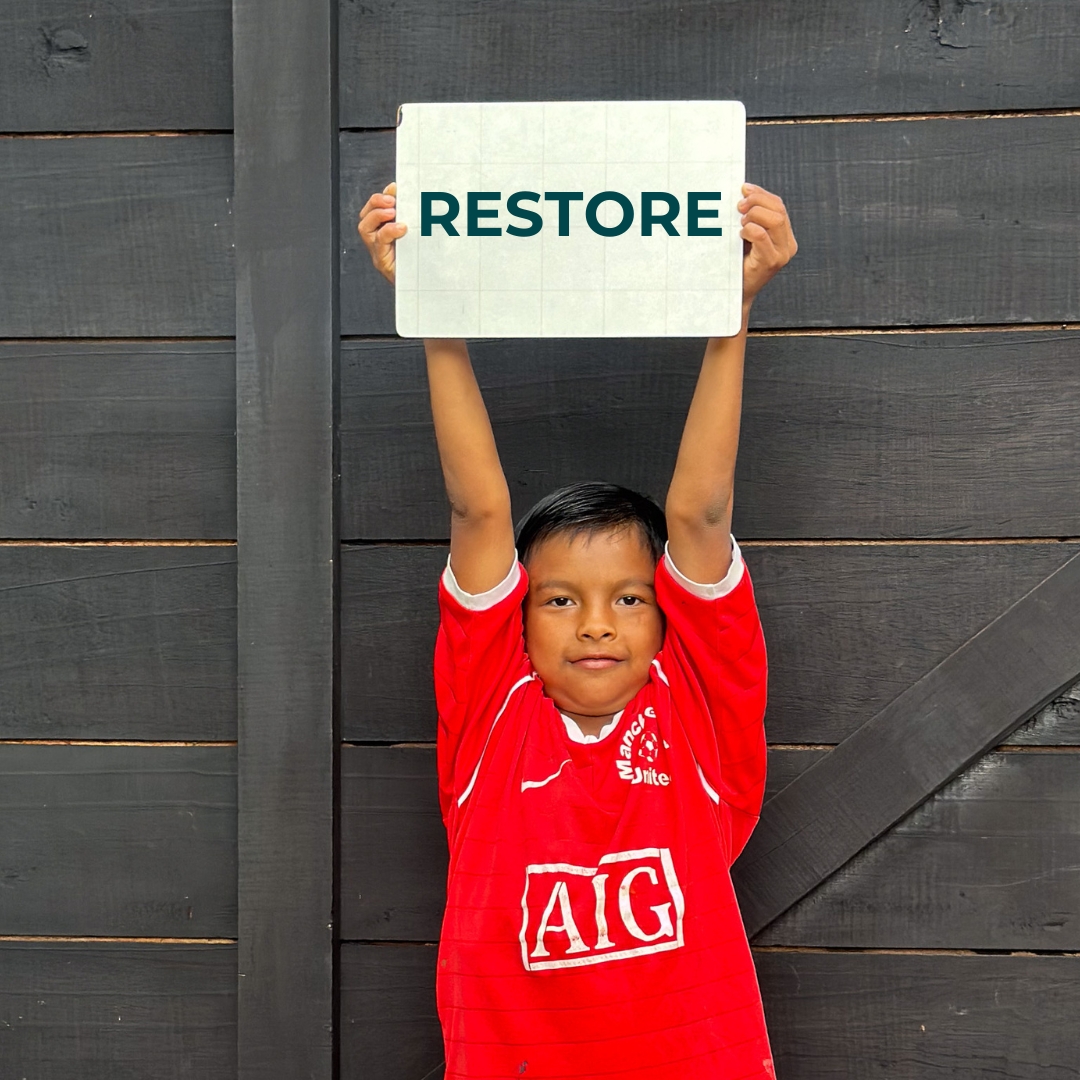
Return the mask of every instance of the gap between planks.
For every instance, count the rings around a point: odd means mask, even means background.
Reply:
[[[1037,117],[1066,117],[1080,115],[1080,109],[1060,108],[1029,110],[998,110],[904,113],[818,115],[788,117],[764,117],[747,119],[747,126],[785,126],[856,123],[910,122],[940,120],[1017,119]],[[39,132],[0,132],[0,138],[13,140],[20,139],[53,140],[59,139],[177,137],[224,135],[234,135],[233,129],[171,129],[167,130],[126,130],[67,132],[63,131]],[[340,132],[355,133],[396,132],[396,126],[383,127],[351,127],[339,128]]]
[[[153,540],[126,539],[122,540],[64,539],[0,539],[0,546],[13,547],[237,547],[237,541],[233,539],[205,540],[201,539]]]
[[[235,336],[171,336],[91,337],[39,336],[30,337],[0,338],[0,347],[12,345],[59,344],[79,345],[136,344],[175,344],[210,343],[235,344]]]
[[[1067,117],[1080,115],[1080,109],[1070,108],[1048,108],[1029,110],[977,110],[942,112],[863,114],[812,115],[790,117],[771,117],[747,118],[746,126],[796,126],[828,124],[902,122],[944,120],[1015,119],[1037,117]],[[338,129],[344,133],[394,133],[397,126],[379,126],[375,127],[345,127]]]
[[[1080,537],[1070,536],[1054,537],[965,538],[851,539],[785,539],[781,540],[751,539],[740,540],[740,548],[758,547],[762,548],[789,547],[843,547],[872,546],[887,547],[920,545],[925,546],[985,546],[1051,544],[1074,544],[1080,541]]]
[[[747,126],[812,125],[816,124],[904,122],[934,120],[1014,119],[1036,117],[1059,117],[1080,116],[1080,108],[1047,108],[1030,110],[978,110],[943,112],[863,114],[849,114],[795,117],[759,118],[747,119]]]
[[[800,946],[751,946],[752,951],[756,953],[833,954],[963,956],[1046,957],[1063,957],[1080,958],[1080,952],[1045,950],[1000,950],[988,949],[984,950],[937,948],[895,948]]]
[[[1080,543],[1080,537],[1068,536],[1047,537],[968,538],[846,539],[739,539],[740,548],[793,547],[920,546],[991,546],[1014,545],[1071,544]],[[340,540],[342,547],[394,547],[398,548],[421,547],[446,547],[449,543],[449,538],[397,539],[373,539],[356,538]]]
[[[1080,745],[1071,744],[1047,745],[1009,744],[1005,743],[992,748],[988,753],[1024,753],[1036,754],[1059,753],[1080,753]],[[435,749],[437,744],[433,742],[377,742],[357,740],[343,740],[341,745],[351,747],[389,748],[396,749]],[[802,751],[831,752],[838,744],[814,744],[779,743],[766,745],[769,751]],[[227,743],[171,744],[172,745],[233,745]],[[0,740],[0,744],[19,741],[28,742],[33,740]]]
[[[792,946],[757,946],[750,944],[753,953],[858,955],[945,956],[1061,957],[1080,958],[1080,952],[1045,950],[1032,951],[1018,950],[983,950],[936,948],[888,948],[854,947]],[[392,948],[409,947],[436,948],[439,942],[394,940],[341,939],[340,945],[355,945],[360,944],[370,947],[385,947]]]
[[[36,943],[40,942],[51,943],[146,943],[196,945],[217,944],[236,945],[238,938],[189,938],[165,937],[96,936],[16,935],[0,935],[0,944],[7,942]]]
[[[186,741],[164,740],[129,740],[117,739],[113,740],[81,739],[27,739],[0,739],[0,746],[14,745],[95,746],[180,747],[234,747],[238,745],[237,740],[198,740]]]
[[[19,140],[40,140],[106,138],[178,137],[220,135],[233,135],[233,129],[177,129],[146,131],[125,130],[82,132],[0,132],[0,139]]]
[[[811,336],[865,336],[992,333],[1011,332],[1047,332],[1080,330],[1080,322],[1059,322],[1029,323],[983,324],[934,324],[881,327],[809,327],[748,329],[748,337]],[[342,342],[365,342],[380,343],[419,341],[420,339],[401,338],[397,335],[359,335],[341,335]],[[491,338],[485,341],[512,341],[520,339]],[[71,339],[47,339],[62,341]]]

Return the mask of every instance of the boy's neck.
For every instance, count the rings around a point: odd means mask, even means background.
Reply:
[[[612,713],[598,716],[593,716],[573,713],[562,709],[563,714],[575,722],[583,734],[589,736],[597,736],[606,724],[610,722],[616,714]]]

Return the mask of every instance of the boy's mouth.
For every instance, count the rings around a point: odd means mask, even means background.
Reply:
[[[590,654],[570,661],[574,666],[588,670],[604,670],[614,666],[621,662],[621,659],[607,654]]]

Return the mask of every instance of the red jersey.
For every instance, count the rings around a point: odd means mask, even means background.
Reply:
[[[446,1080],[497,1078],[607,1080],[733,1080],[774,1076],[756,974],[728,870],[756,824],[763,794],[766,760],[763,720],[767,671],[764,643],[748,574],[720,599],[704,600],[676,582],[664,558],[656,568],[655,586],[667,629],[648,682],[626,706],[610,733],[593,742],[577,742],[533,670],[524,648],[521,605],[528,586],[523,566],[514,591],[486,610],[468,610],[440,583],[441,622],[435,654],[440,800],[450,846],[448,894],[438,958],[437,997],[446,1048]]]

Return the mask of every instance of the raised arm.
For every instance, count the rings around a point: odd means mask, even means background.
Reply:
[[[424,340],[432,413],[448,499],[451,507],[451,565],[458,583],[466,592],[479,593],[495,587],[506,575],[514,560],[514,537],[509,493],[486,410],[463,340]],[[394,282],[394,241],[406,233],[406,225],[395,221],[395,185],[391,184],[381,193],[373,195],[361,211],[358,229],[377,269],[390,281]]]
[[[783,200],[757,186],[746,184],[738,207],[742,215],[741,237],[744,241],[743,286],[743,319],[740,331],[734,337],[709,339],[684,430],[665,508],[669,534],[669,550],[676,567],[691,580],[703,583],[719,582],[731,564],[730,536],[733,502],[733,490],[741,408],[743,372],[748,316],[754,298],[767,281],[792,258],[797,248]]]

